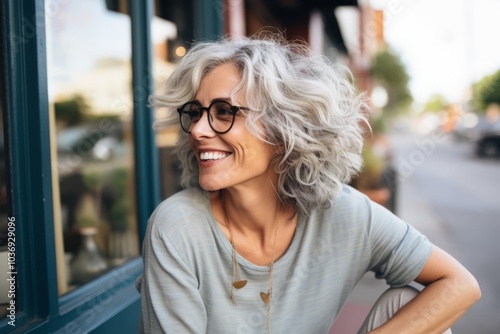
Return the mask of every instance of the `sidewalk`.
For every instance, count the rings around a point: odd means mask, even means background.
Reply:
[[[373,273],[367,273],[359,282],[351,294],[346,304],[328,334],[356,334],[363,323],[372,306],[378,298],[388,287],[384,281],[375,279]]]

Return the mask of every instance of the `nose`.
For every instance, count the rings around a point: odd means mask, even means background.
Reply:
[[[205,110],[199,120],[191,126],[191,135],[196,139],[204,137],[206,138],[215,136],[216,134],[211,127],[208,120],[209,114],[207,110]]]

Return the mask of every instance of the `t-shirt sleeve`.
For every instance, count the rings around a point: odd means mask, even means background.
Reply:
[[[198,280],[177,250],[175,245],[155,223],[154,221],[150,221],[148,227],[143,247],[144,272],[141,280],[138,285],[141,295],[142,317],[140,327],[140,333],[205,333],[207,322],[206,311],[198,287]]]
[[[368,235],[371,246],[371,253],[370,270],[374,271],[377,278],[385,279],[388,284],[393,287],[399,287],[404,286],[410,283],[418,276],[426,262],[431,252],[432,245],[428,239],[418,231],[410,225],[404,222],[387,209],[371,201],[369,205],[370,209],[368,231]]]

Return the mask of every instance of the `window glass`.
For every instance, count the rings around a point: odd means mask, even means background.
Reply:
[[[163,94],[164,84],[172,72],[175,68],[175,63],[180,60],[185,53],[188,47],[188,43],[190,36],[182,33],[187,29],[190,31],[186,26],[173,21],[180,20],[181,22],[183,17],[188,17],[191,10],[190,2],[166,2],[156,1],[155,12],[152,22],[151,30],[152,34],[153,54],[153,78],[155,83],[154,94]],[[180,171],[175,158],[172,154],[179,135],[180,127],[178,124],[167,127],[156,128],[156,142],[159,149],[159,158],[161,178],[161,194],[162,198],[166,198],[180,190]],[[154,111],[156,120],[161,120],[165,115],[166,110],[161,107]]]
[[[94,278],[139,254],[137,230],[132,123],[133,117],[131,55],[131,25],[127,1],[117,0],[57,1],[46,1],[46,24],[48,84],[50,108],[52,167],[59,293],[64,293]]]

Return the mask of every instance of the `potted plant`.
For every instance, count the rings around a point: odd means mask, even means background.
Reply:
[[[366,142],[362,152],[363,164],[363,169],[351,182],[352,186],[364,193],[372,200],[382,205],[386,206],[391,196],[391,193],[389,189],[383,181],[383,177],[386,166],[386,161],[384,155],[378,152],[382,151],[375,142]]]
[[[97,246],[95,239],[98,230],[99,218],[94,197],[89,192],[82,195],[77,208],[76,221],[76,227],[81,237],[80,247],[70,264],[71,279],[73,284],[82,284],[98,276],[108,268],[107,262]]]
[[[126,189],[127,185],[128,171],[124,168],[118,168],[113,171],[111,175],[112,203],[107,215],[110,226],[109,245],[109,252],[111,263],[114,265],[118,265],[135,255],[134,250],[135,250],[133,237],[130,231],[129,225],[130,211],[130,204],[126,197],[127,192]]]

